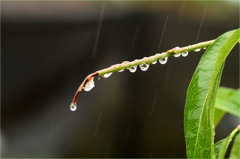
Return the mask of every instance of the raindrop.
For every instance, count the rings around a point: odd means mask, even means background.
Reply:
[[[130,62],[128,61],[123,61],[122,64],[126,64]]]
[[[202,49],[196,49],[193,51],[198,52]]]
[[[131,73],[132,73],[136,72],[137,68],[137,66],[133,66],[129,68],[128,68]]]
[[[181,48],[177,46],[178,47],[173,48],[176,50],[179,50]]]
[[[178,57],[182,54],[175,54],[174,57]]]
[[[206,47],[202,49],[208,49]]]
[[[168,59],[168,57],[166,57],[164,58],[159,60],[160,63],[162,64],[166,64]]]
[[[106,78],[110,77],[112,73],[107,73],[109,74],[104,74],[103,77]]]
[[[153,61],[152,64],[156,64],[157,62],[158,61]]]
[[[187,51],[181,54],[183,55],[181,56],[186,57],[188,55],[188,51]]]
[[[87,82],[83,88],[85,91],[90,91],[94,86],[95,88],[94,77],[89,81]]]
[[[147,70],[149,67],[149,65],[145,63],[141,64],[139,66],[142,71],[147,71]]]
[[[123,69],[121,70],[117,71],[119,72],[123,72],[125,70]]]
[[[77,107],[77,104],[72,102],[70,106],[70,110],[72,111],[76,111]]]
[[[175,50],[179,50],[181,48],[177,46],[177,47],[174,48]],[[178,57],[182,54],[175,54],[174,57]]]

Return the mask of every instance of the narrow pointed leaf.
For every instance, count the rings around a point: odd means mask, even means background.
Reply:
[[[188,89],[186,102],[184,116],[184,124],[185,136],[187,151],[187,156],[190,158],[214,158],[214,119],[214,110],[216,93],[219,86],[221,76],[224,65],[225,60],[229,53],[240,38],[240,29],[230,31],[224,34],[215,40],[213,44],[209,47],[202,57],[196,70],[193,76]]]
[[[231,150],[230,156],[229,159],[239,159],[240,157],[240,134],[238,133],[235,138],[233,146]]]
[[[227,138],[223,139],[216,143],[214,149],[215,151],[215,155],[217,159],[224,159],[224,157],[226,153],[228,147],[230,143],[234,137],[239,131],[240,130],[240,126],[238,126]]]
[[[240,89],[233,89],[224,87],[220,87],[217,94],[215,107],[226,112],[227,112],[240,118]]]
[[[216,128],[218,124],[223,117],[226,113],[229,113],[236,116],[240,118],[240,89],[234,89],[223,87],[219,87],[218,91],[217,92],[215,107],[214,122],[215,128]]]

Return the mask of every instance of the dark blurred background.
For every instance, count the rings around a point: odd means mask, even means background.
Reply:
[[[70,111],[69,106],[75,92],[80,84],[87,75],[96,71],[127,60],[129,61],[162,52],[177,46],[183,46],[214,39],[227,31],[239,28],[239,1],[200,2],[195,1],[163,2],[121,2],[117,1],[107,2],[86,2],[82,1],[68,2],[13,2],[1,1],[1,91],[1,157],[104,157],[143,157],[147,158],[162,157],[186,157],[183,124],[185,99],[188,86],[195,69],[204,51],[197,53],[191,52],[187,57],[169,58],[167,64],[163,65],[159,64],[151,65],[148,71],[143,72],[138,68],[137,72],[131,73],[126,70],[121,73],[115,73],[106,79],[95,80],[96,87],[89,92],[83,92],[78,99],[78,109],[74,112]],[[222,78],[221,85],[233,88],[239,88],[239,46],[237,45],[230,54],[226,62]],[[227,136],[238,125],[238,119],[230,115],[226,115],[217,128],[215,137],[217,141]]]

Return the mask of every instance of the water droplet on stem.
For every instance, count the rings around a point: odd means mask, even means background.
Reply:
[[[123,61],[122,64],[126,64],[130,61]]]
[[[152,64],[156,64],[157,62],[158,61],[153,61]]]
[[[92,79],[86,83],[84,87],[82,88],[86,91],[90,91],[94,86],[95,88],[94,77],[92,77]]]
[[[183,55],[181,56],[186,57],[188,55],[188,51],[187,51],[181,54]]]
[[[162,64],[166,64],[168,59],[168,57],[166,57],[161,59],[158,61]]]
[[[77,107],[77,104],[75,103],[71,103],[70,108],[71,111],[76,111]]]
[[[198,52],[202,49],[196,49],[193,51]]]
[[[108,74],[104,74],[103,77],[106,78],[110,77],[112,74],[113,73],[106,73]]]
[[[121,70],[117,71],[119,72],[123,72],[125,70],[123,69]]]
[[[181,48],[177,46],[177,47],[174,48],[175,50],[179,50]],[[178,57],[182,54],[175,54],[174,57]]]
[[[137,66],[133,66],[129,68],[128,68],[131,73],[132,73],[136,72],[137,68]]]
[[[149,65],[145,63],[141,64],[139,66],[142,71],[147,71],[149,67]]]
[[[174,57],[178,57],[182,54],[175,54]]]
[[[176,50],[179,50],[181,48],[177,46],[178,47],[173,48]]]

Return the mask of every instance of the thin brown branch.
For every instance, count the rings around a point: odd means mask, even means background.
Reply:
[[[75,104],[77,100],[78,95],[82,92],[83,88],[86,84],[86,83],[92,79],[93,77],[98,76],[98,72],[94,72],[96,73],[93,73],[87,76],[81,84],[76,92],[72,102],[73,103]]]

